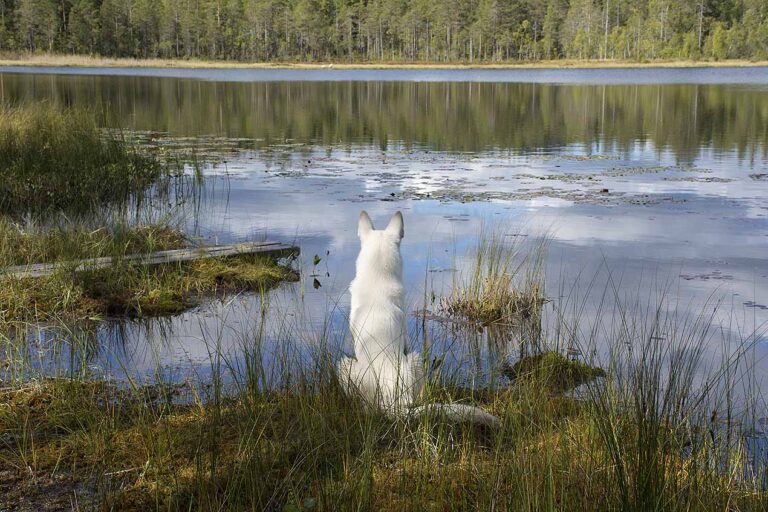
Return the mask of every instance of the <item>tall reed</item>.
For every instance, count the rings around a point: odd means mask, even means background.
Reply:
[[[95,113],[79,109],[54,107],[48,104],[20,107],[0,107],[0,213],[15,214],[60,211],[80,213],[117,201],[123,201],[151,186],[169,169],[153,156],[139,151],[138,147],[127,143],[119,133],[100,130]]]
[[[0,449],[0,463],[14,471],[26,471],[42,479],[52,474],[85,483],[93,502],[112,509],[343,510],[660,510],[668,511],[764,510],[765,496],[756,481],[744,477],[750,464],[736,442],[724,446],[722,432],[712,433],[711,407],[734,389],[718,386],[731,359],[708,371],[704,366],[704,349],[713,339],[711,307],[694,316],[673,313],[665,299],[644,306],[616,300],[603,322],[609,340],[600,358],[609,377],[588,385],[580,396],[553,391],[545,372],[531,372],[528,378],[481,392],[466,391],[462,396],[502,418],[502,425],[493,431],[446,423],[436,417],[394,420],[343,392],[337,380],[332,357],[344,334],[333,329],[308,330],[301,315],[287,315],[264,298],[258,309],[239,312],[248,319],[232,334],[230,311],[201,329],[210,356],[208,378],[190,384],[190,401],[175,402],[172,383],[124,388],[71,380],[41,381],[32,387],[8,390],[0,410],[0,425],[7,434]],[[436,375],[433,399],[460,396],[461,384]],[[734,438],[744,438],[739,430],[726,424]],[[732,349],[745,350],[749,339]]]
[[[483,228],[479,233],[468,271],[457,273],[451,294],[442,300],[441,307],[445,313],[484,324],[503,323],[509,324],[534,315],[538,315],[545,300],[542,265],[545,260],[546,246],[546,237],[526,246],[512,233],[498,228],[494,229]]]

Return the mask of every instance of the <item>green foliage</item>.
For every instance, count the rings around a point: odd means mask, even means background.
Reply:
[[[99,44],[100,22],[98,8],[93,0],[77,0],[72,5],[69,15],[69,24],[68,28],[69,36],[67,43],[67,49],[73,53],[88,54],[93,54],[97,49]]]
[[[11,213],[15,215],[62,210],[69,212],[84,212],[115,201],[124,200],[145,190],[163,175],[164,167],[154,158],[139,153],[117,136],[103,133],[98,127],[94,116],[82,110],[64,109],[43,105],[18,109],[0,109],[0,213]]]
[[[552,351],[532,356],[524,357],[504,369],[504,374],[511,380],[516,383],[533,380],[551,392],[560,393],[571,390],[583,384],[589,383],[600,377],[606,377],[606,372],[600,368],[591,366],[583,362],[570,360],[558,352]]]
[[[54,0],[1,0],[0,5],[0,49],[17,51],[97,54],[113,57],[197,58],[235,60],[470,61],[538,60],[565,57],[577,59],[744,58],[765,58],[768,28],[765,3],[760,0],[573,0],[452,0],[403,2],[395,0],[175,0],[152,1],[148,0],[80,0],[61,2]]]

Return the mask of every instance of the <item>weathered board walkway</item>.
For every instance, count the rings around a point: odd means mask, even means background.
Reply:
[[[243,243],[228,245],[160,251],[148,254],[133,254],[122,257],[121,261],[134,263],[140,265],[157,265],[208,258],[226,257],[250,254],[258,254],[275,258],[297,256],[300,251],[299,247],[276,242],[263,242]],[[73,272],[79,272],[99,269],[111,266],[113,262],[111,256],[78,261],[22,265],[0,269],[0,276],[7,276],[19,278],[36,278],[50,275],[60,268],[71,268]]]

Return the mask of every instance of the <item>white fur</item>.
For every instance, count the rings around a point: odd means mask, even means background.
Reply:
[[[363,211],[359,215],[358,227],[361,249],[356,262],[356,275],[350,286],[351,298],[350,329],[354,342],[355,358],[344,358],[338,363],[342,381],[350,391],[356,390],[371,404],[379,407],[395,417],[434,411],[455,420],[467,420],[485,424],[494,424],[499,420],[475,407],[458,404],[435,404],[414,408],[423,390],[423,363],[419,354],[414,352],[407,353],[407,318],[403,280],[403,264],[399,246],[404,235],[403,216],[397,211],[384,230],[375,230],[367,213]]]

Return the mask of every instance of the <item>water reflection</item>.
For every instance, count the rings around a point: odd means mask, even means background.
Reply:
[[[103,111],[111,125],[125,129],[168,133],[177,137],[212,135],[244,140],[243,145],[258,148],[305,143],[324,146],[370,144],[385,150],[394,143],[440,151],[475,152],[494,149],[529,155],[578,144],[588,152],[628,156],[637,145],[652,144],[658,154],[671,151],[677,162],[690,162],[708,152],[733,153],[750,160],[763,159],[768,135],[768,96],[765,89],[765,71],[729,71],[731,77],[755,72],[763,85],[664,84],[568,85],[550,83],[371,81],[288,81],[214,82],[180,78],[0,73],[3,103],[50,101],[61,104],[85,106]],[[674,70],[694,83],[695,72]],[[621,71],[603,73],[606,81]]]
[[[334,356],[350,349],[346,323],[349,284],[358,247],[354,221],[363,207],[375,217],[388,217],[396,208],[404,211],[407,226],[403,249],[410,310],[430,309],[423,297],[443,294],[452,287],[454,273],[465,269],[482,226],[501,224],[514,237],[552,236],[545,274],[550,302],[540,320],[506,331],[474,329],[440,321],[423,322],[414,314],[410,326],[416,348],[427,346],[447,371],[488,383],[501,360],[521,356],[543,338],[588,357],[594,346],[578,347],[591,334],[557,331],[563,311],[591,326],[599,315],[608,289],[636,292],[655,280],[676,282],[671,301],[694,311],[714,294],[725,299],[724,331],[752,332],[768,320],[768,273],[764,261],[768,216],[765,148],[768,141],[768,93],[760,71],[749,70],[750,85],[679,84],[603,85],[504,82],[324,81],[207,81],[190,77],[0,74],[3,102],[49,101],[101,109],[108,124],[132,130],[139,144],[175,148],[204,143],[203,151],[217,153],[217,164],[205,164],[203,188],[167,196],[189,198],[182,215],[190,233],[208,243],[224,243],[265,237],[301,245],[303,283],[270,293],[269,317],[262,323],[260,298],[246,295],[214,303],[170,319],[143,324],[112,322],[66,328],[63,333],[37,327],[25,334],[36,348],[59,344],[80,350],[60,359],[62,369],[114,378],[181,380],[214,374],[216,353],[232,368],[249,367],[248,357],[285,363],[287,346],[313,361],[320,345]],[[766,343],[757,341],[753,366],[764,370]],[[160,203],[152,216],[172,215],[178,206]],[[620,82],[621,72],[605,73],[604,82]],[[724,348],[713,342],[709,356],[716,359]],[[311,262],[315,253],[323,258],[319,269]],[[675,71],[695,82],[696,73]],[[592,346],[608,336],[597,331]],[[572,81],[567,72],[557,82]]]

